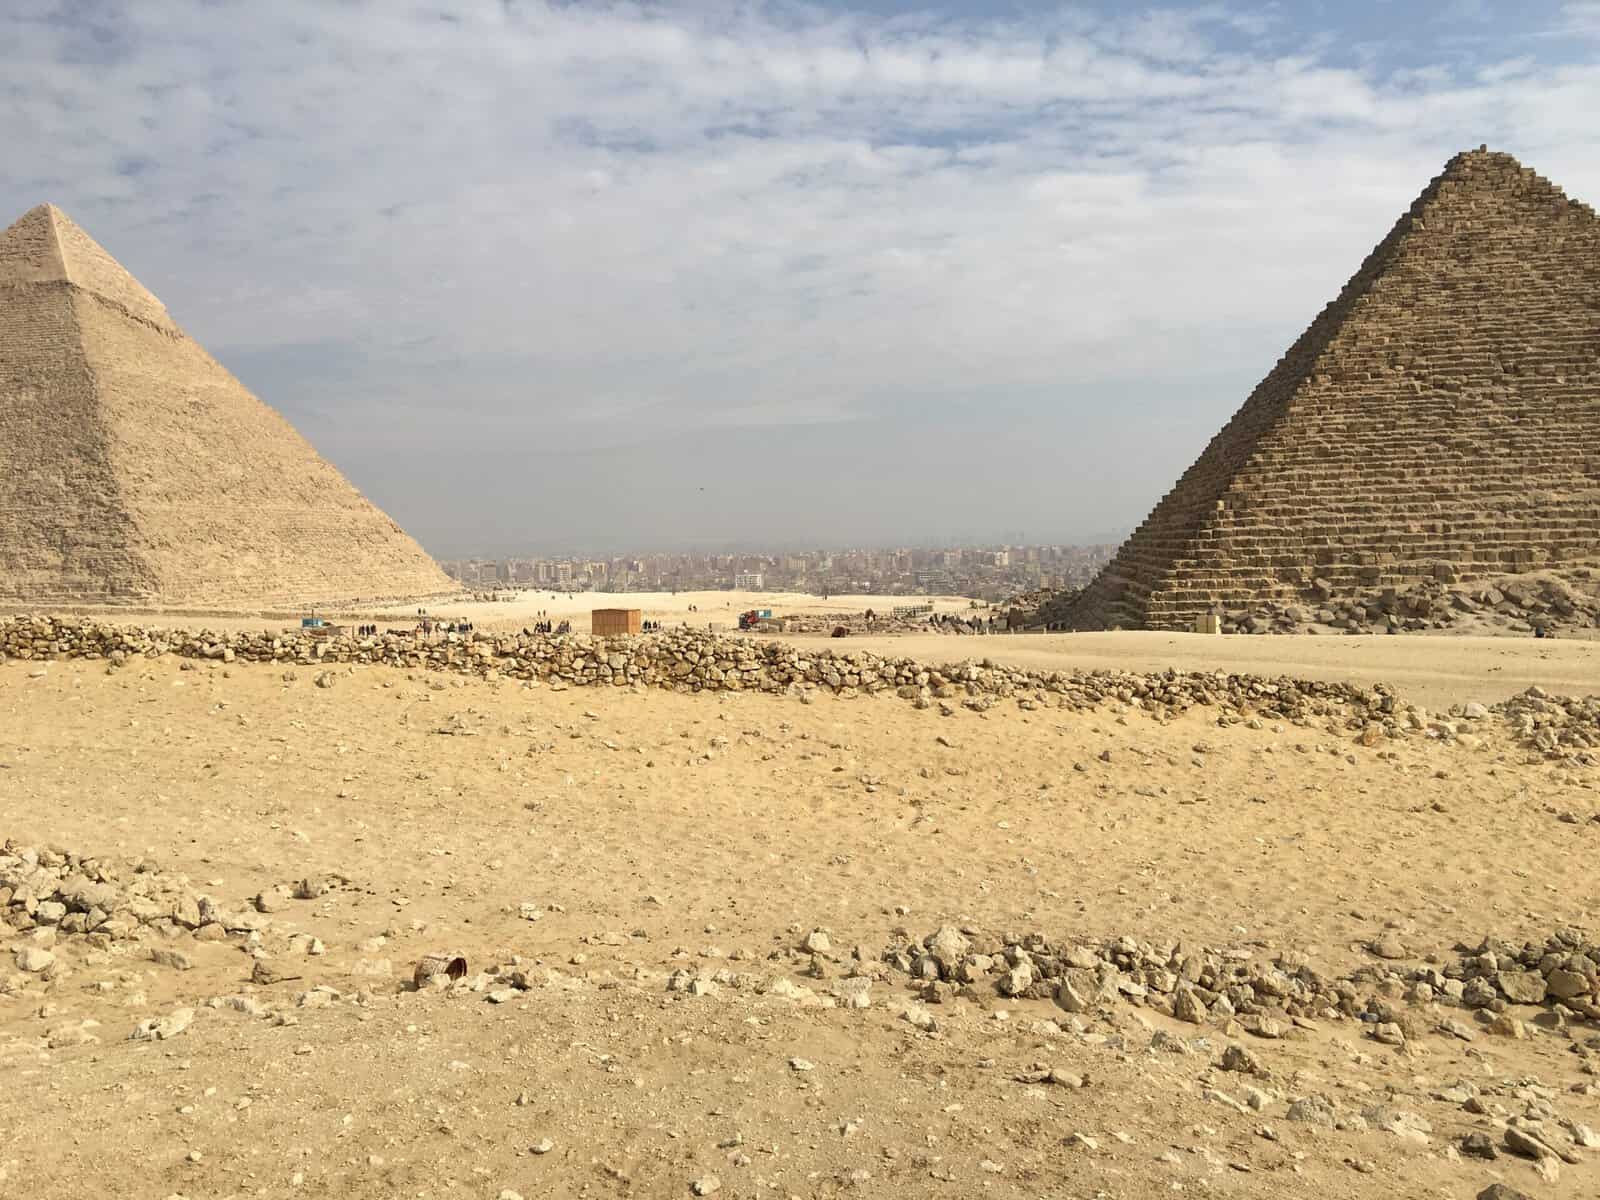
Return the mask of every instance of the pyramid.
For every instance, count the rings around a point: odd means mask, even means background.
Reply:
[[[1600,564],[1600,218],[1511,157],[1482,148],[1454,157],[1095,579],[1072,609],[1068,623],[1078,628],[1186,629],[1213,609],[1300,602],[1318,594],[1366,594],[1426,578],[1463,581],[1525,571]]]
[[[193,610],[234,610],[439,594],[456,588],[415,542],[353,487],[275,412],[260,402],[177,326],[162,304],[62,212],[47,204],[31,210],[0,236],[0,602],[31,605],[106,604]]]

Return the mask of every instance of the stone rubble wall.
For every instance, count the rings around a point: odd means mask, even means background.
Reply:
[[[1595,337],[1593,298],[1600,289],[1600,219],[1508,155],[1474,151],[1453,160],[1123,546],[1073,612],[1075,627],[1186,628],[1214,608],[1303,602],[1314,580],[1325,580],[1341,595],[1435,578],[1466,581],[1502,574],[1600,563],[1600,344]]]
[[[1048,706],[1080,711],[1121,704],[1164,719],[1196,707],[1215,708],[1221,724],[1278,719],[1351,731],[1363,747],[1414,735],[1449,740],[1473,750],[1485,744],[1477,732],[1491,716],[1501,719],[1528,748],[1551,758],[1591,763],[1600,747],[1600,697],[1560,699],[1535,688],[1492,708],[1473,703],[1441,715],[1401,700],[1390,687],[1216,672],[1042,671],[1008,667],[987,659],[932,666],[907,658],[679,628],[656,634],[607,638],[584,635],[446,635],[429,640],[410,633],[316,636],[296,630],[220,633],[106,624],[88,618],[21,616],[0,619],[0,660],[103,659],[114,669],[140,657],[316,666],[378,665],[517,680],[559,689],[577,686],[659,688],[680,692],[752,692],[806,696],[816,691],[845,697],[890,694],[924,708],[985,710],[1006,699],[1026,711]],[[324,670],[316,681],[334,687],[336,674]]]
[[[681,628],[635,636],[451,634],[429,640],[407,632],[359,638],[345,633],[321,638],[298,630],[219,633],[107,624],[89,618],[21,616],[0,620],[0,660],[100,659],[117,665],[138,657],[178,656],[191,659],[333,666],[360,664],[447,671],[568,686],[641,686],[683,691],[827,692],[846,696],[889,692],[914,701],[958,700],[979,706],[1007,697],[1029,704],[1053,700],[1087,708],[1110,702],[1181,711],[1196,705],[1219,706],[1289,718],[1320,715],[1392,718],[1405,710],[1388,688],[1219,673],[1023,670],[984,660],[936,667],[859,650],[837,650]]]
[[[957,996],[982,1001],[995,989],[1002,995],[1054,1001],[1069,1013],[1086,1013],[1118,1002],[1139,1005],[1196,1025],[1243,1019],[1256,1036],[1280,1037],[1250,1021],[1264,1018],[1286,1028],[1294,1018],[1359,1019],[1373,1025],[1396,1023],[1401,1001],[1503,1013],[1515,1005],[1563,1006],[1567,1016],[1600,1020],[1600,945],[1578,928],[1562,928],[1542,942],[1517,945],[1495,937],[1457,946],[1455,962],[1446,955],[1415,953],[1395,932],[1385,930],[1365,946],[1374,960],[1339,978],[1314,970],[1305,955],[1288,949],[1274,954],[1175,942],[1146,942],[1129,936],[1061,942],[1038,932],[997,934],[945,926],[921,939],[898,937],[880,956],[892,974],[906,976],[934,1004]],[[1393,964],[1425,961],[1427,965],[1404,967]]]
[[[843,628],[849,636],[879,636],[896,634],[955,633],[945,622],[930,622],[926,615],[910,618],[878,613],[869,621],[864,612],[838,612],[781,615],[782,633],[831,636],[836,629]],[[976,616],[983,620],[994,614],[990,609],[957,614],[962,617]]]

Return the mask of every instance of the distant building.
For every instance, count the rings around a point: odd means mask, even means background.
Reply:
[[[642,611],[638,609],[593,609],[591,615],[591,631],[594,635],[607,637],[640,633],[642,628]]]
[[[764,589],[763,574],[758,572],[743,572],[733,575],[733,589],[741,591],[760,591]]]

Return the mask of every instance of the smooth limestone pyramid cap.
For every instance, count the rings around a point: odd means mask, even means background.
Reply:
[[[277,413],[260,402],[177,326],[163,305],[64,213],[47,203],[29,211],[0,235],[0,603],[35,605],[112,604],[168,609],[237,611],[446,594],[457,588],[410,537],[362,496]]]
[[[1455,156],[1093,581],[1067,617],[1074,628],[1188,629],[1215,607],[1238,609],[1257,604],[1308,603],[1326,594],[1363,595],[1425,579],[1468,580],[1535,569],[1600,565],[1600,218],[1508,155],[1480,149]]]
[[[120,306],[139,319],[176,331],[176,327],[164,306],[59,208],[47,203],[30,210],[0,237],[0,287],[15,286],[25,283],[67,283]]]

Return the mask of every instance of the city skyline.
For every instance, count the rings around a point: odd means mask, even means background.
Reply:
[[[831,550],[773,550],[749,553],[664,553],[611,557],[472,556],[440,561],[446,572],[469,588],[601,592],[608,593],[723,590],[840,594],[964,595],[992,599],[1024,592],[1083,586],[1116,551],[1114,542],[1091,545],[912,546]]]
[[[899,538],[830,540],[825,537],[778,540],[751,537],[715,539],[666,539],[646,544],[622,534],[616,537],[527,539],[492,545],[443,546],[423,545],[437,562],[472,560],[621,558],[675,555],[751,555],[801,553],[891,552],[902,550],[1029,547],[1085,547],[1121,544],[1132,530],[1126,528],[1080,538],[1060,537],[1030,538],[1024,530],[1001,531],[989,536],[908,536]]]

